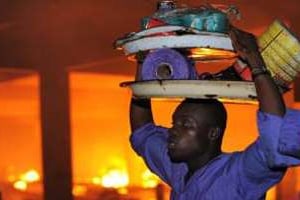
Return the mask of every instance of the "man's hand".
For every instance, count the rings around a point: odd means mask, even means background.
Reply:
[[[243,31],[232,26],[229,32],[229,35],[232,41],[232,44],[242,61],[246,62],[249,66],[251,69],[256,68],[263,68],[265,65],[262,57],[259,51],[259,46],[257,45],[256,38],[253,34]]]
[[[238,29],[232,26],[229,32],[229,35],[232,41],[233,46],[234,48],[238,53],[241,57],[243,59],[247,60],[247,58],[249,54],[254,52],[254,53],[259,51],[259,48],[256,42],[256,37],[252,34]]]

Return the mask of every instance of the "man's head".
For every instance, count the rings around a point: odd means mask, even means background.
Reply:
[[[173,162],[186,162],[200,157],[206,154],[213,154],[220,151],[223,134],[226,127],[226,122],[227,116],[226,111],[222,103],[214,99],[186,99],[177,107],[173,115],[173,126],[169,130],[168,148],[170,157]]]

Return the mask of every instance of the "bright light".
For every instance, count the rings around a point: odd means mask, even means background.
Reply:
[[[113,169],[111,170],[109,170],[102,178],[102,179],[101,183],[103,187],[110,188],[122,188],[128,186],[129,182],[129,180],[127,172],[123,170]]]
[[[22,175],[21,176],[21,180],[29,183],[35,182],[40,180],[40,176],[36,170],[31,170],[27,172]]]
[[[72,190],[72,194],[75,196],[82,196],[86,195],[87,191],[87,187],[85,186],[79,185],[75,185]]]
[[[159,181],[158,177],[151,172],[151,171],[147,169],[142,175],[142,186],[145,188],[154,188],[158,185]]]
[[[191,50],[190,48],[190,53],[191,53],[189,57],[193,57],[191,58],[207,61],[213,60],[228,59],[232,59],[236,57],[236,53],[235,53],[232,51],[223,50],[219,49],[201,48],[192,48]]]
[[[124,195],[128,194],[128,189],[124,187],[123,188],[119,188],[117,191],[118,193]]]
[[[101,181],[102,182],[100,177],[93,177],[92,179],[92,183],[96,185],[101,185]]]
[[[27,183],[25,181],[19,180],[20,181],[16,181],[13,185],[14,188],[21,191],[26,191],[27,189]]]

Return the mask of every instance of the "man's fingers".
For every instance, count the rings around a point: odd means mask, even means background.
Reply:
[[[230,39],[231,37],[232,44],[235,50],[240,50],[241,48],[240,40],[239,37],[236,32],[232,29],[229,33]]]

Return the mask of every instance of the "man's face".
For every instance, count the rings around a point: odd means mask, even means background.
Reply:
[[[209,144],[208,134],[209,128],[205,121],[207,113],[203,106],[186,104],[177,108],[173,116],[173,126],[169,129],[168,148],[168,153],[172,162],[185,162],[193,159],[202,155],[206,151]]]

